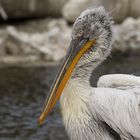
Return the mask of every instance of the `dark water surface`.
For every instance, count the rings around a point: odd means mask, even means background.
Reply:
[[[46,64],[46,66],[38,66],[18,67],[14,66],[6,67],[0,67],[0,140],[66,140],[68,139],[65,132],[62,122],[60,113],[58,105],[49,116],[44,125],[40,127],[37,122],[37,119],[39,115],[44,101],[47,93],[53,80],[58,69],[58,66],[51,66]],[[98,77],[104,74],[115,73],[125,73],[137,75],[140,75],[140,53],[131,53],[124,56],[119,55],[117,56],[111,57],[101,66],[93,73],[91,80],[91,85],[96,85]]]

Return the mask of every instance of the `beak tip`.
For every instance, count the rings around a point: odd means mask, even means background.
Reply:
[[[41,115],[38,119],[38,121],[39,125],[43,125],[43,124],[45,120],[43,116]]]

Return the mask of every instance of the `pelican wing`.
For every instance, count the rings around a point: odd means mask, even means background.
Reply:
[[[127,91],[110,88],[93,88],[92,93],[90,96],[90,107],[91,111],[96,118],[96,119],[106,123],[107,124],[122,137],[130,140],[131,138],[139,140],[140,138],[140,88],[136,88],[133,90],[127,90]]]
[[[98,87],[103,87],[107,88],[107,87],[111,88],[124,89],[122,90],[137,88],[135,87],[140,87],[140,77],[131,75],[123,74],[108,74],[110,75],[105,75],[99,78],[99,80],[97,84]]]

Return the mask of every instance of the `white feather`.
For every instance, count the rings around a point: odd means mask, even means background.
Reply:
[[[140,87],[140,77],[134,76],[135,75],[120,74],[108,74],[110,75],[105,75],[99,78],[99,80],[97,84],[98,87],[107,87],[105,88],[109,87],[111,88],[126,89],[130,89],[138,87]]]
[[[94,88],[93,90],[92,88],[92,92],[90,95],[89,103],[91,110],[94,116],[96,113],[96,117],[102,121],[106,122],[108,125],[118,133],[130,139],[132,135],[135,139],[140,139],[140,88],[135,88],[135,90],[127,90],[127,91],[109,88]]]
[[[90,91],[91,93],[92,89],[92,88],[88,86],[85,89],[85,86],[83,86],[82,81],[77,80],[79,79],[70,79],[61,96],[60,100],[61,108],[63,119],[67,132],[71,139],[72,140],[113,140],[109,135],[109,134],[106,130],[101,127],[99,123],[95,120],[93,118],[91,114],[90,108],[88,107]]]

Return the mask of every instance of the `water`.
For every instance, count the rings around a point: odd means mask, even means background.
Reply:
[[[0,140],[67,140],[68,138],[62,123],[60,112],[57,104],[56,108],[51,113],[43,126],[38,126],[37,119],[41,111],[42,105],[45,99],[47,93],[53,80],[58,69],[58,66],[52,66],[48,65],[44,66],[20,67],[16,67],[18,66],[12,67],[13,66],[7,67],[0,67]],[[140,57],[140,53],[131,53],[124,56],[118,55],[110,58],[101,66],[94,72],[91,78],[91,84],[96,85],[97,80],[100,75],[111,73],[126,73],[131,74],[140,75],[140,63],[139,59]]]

